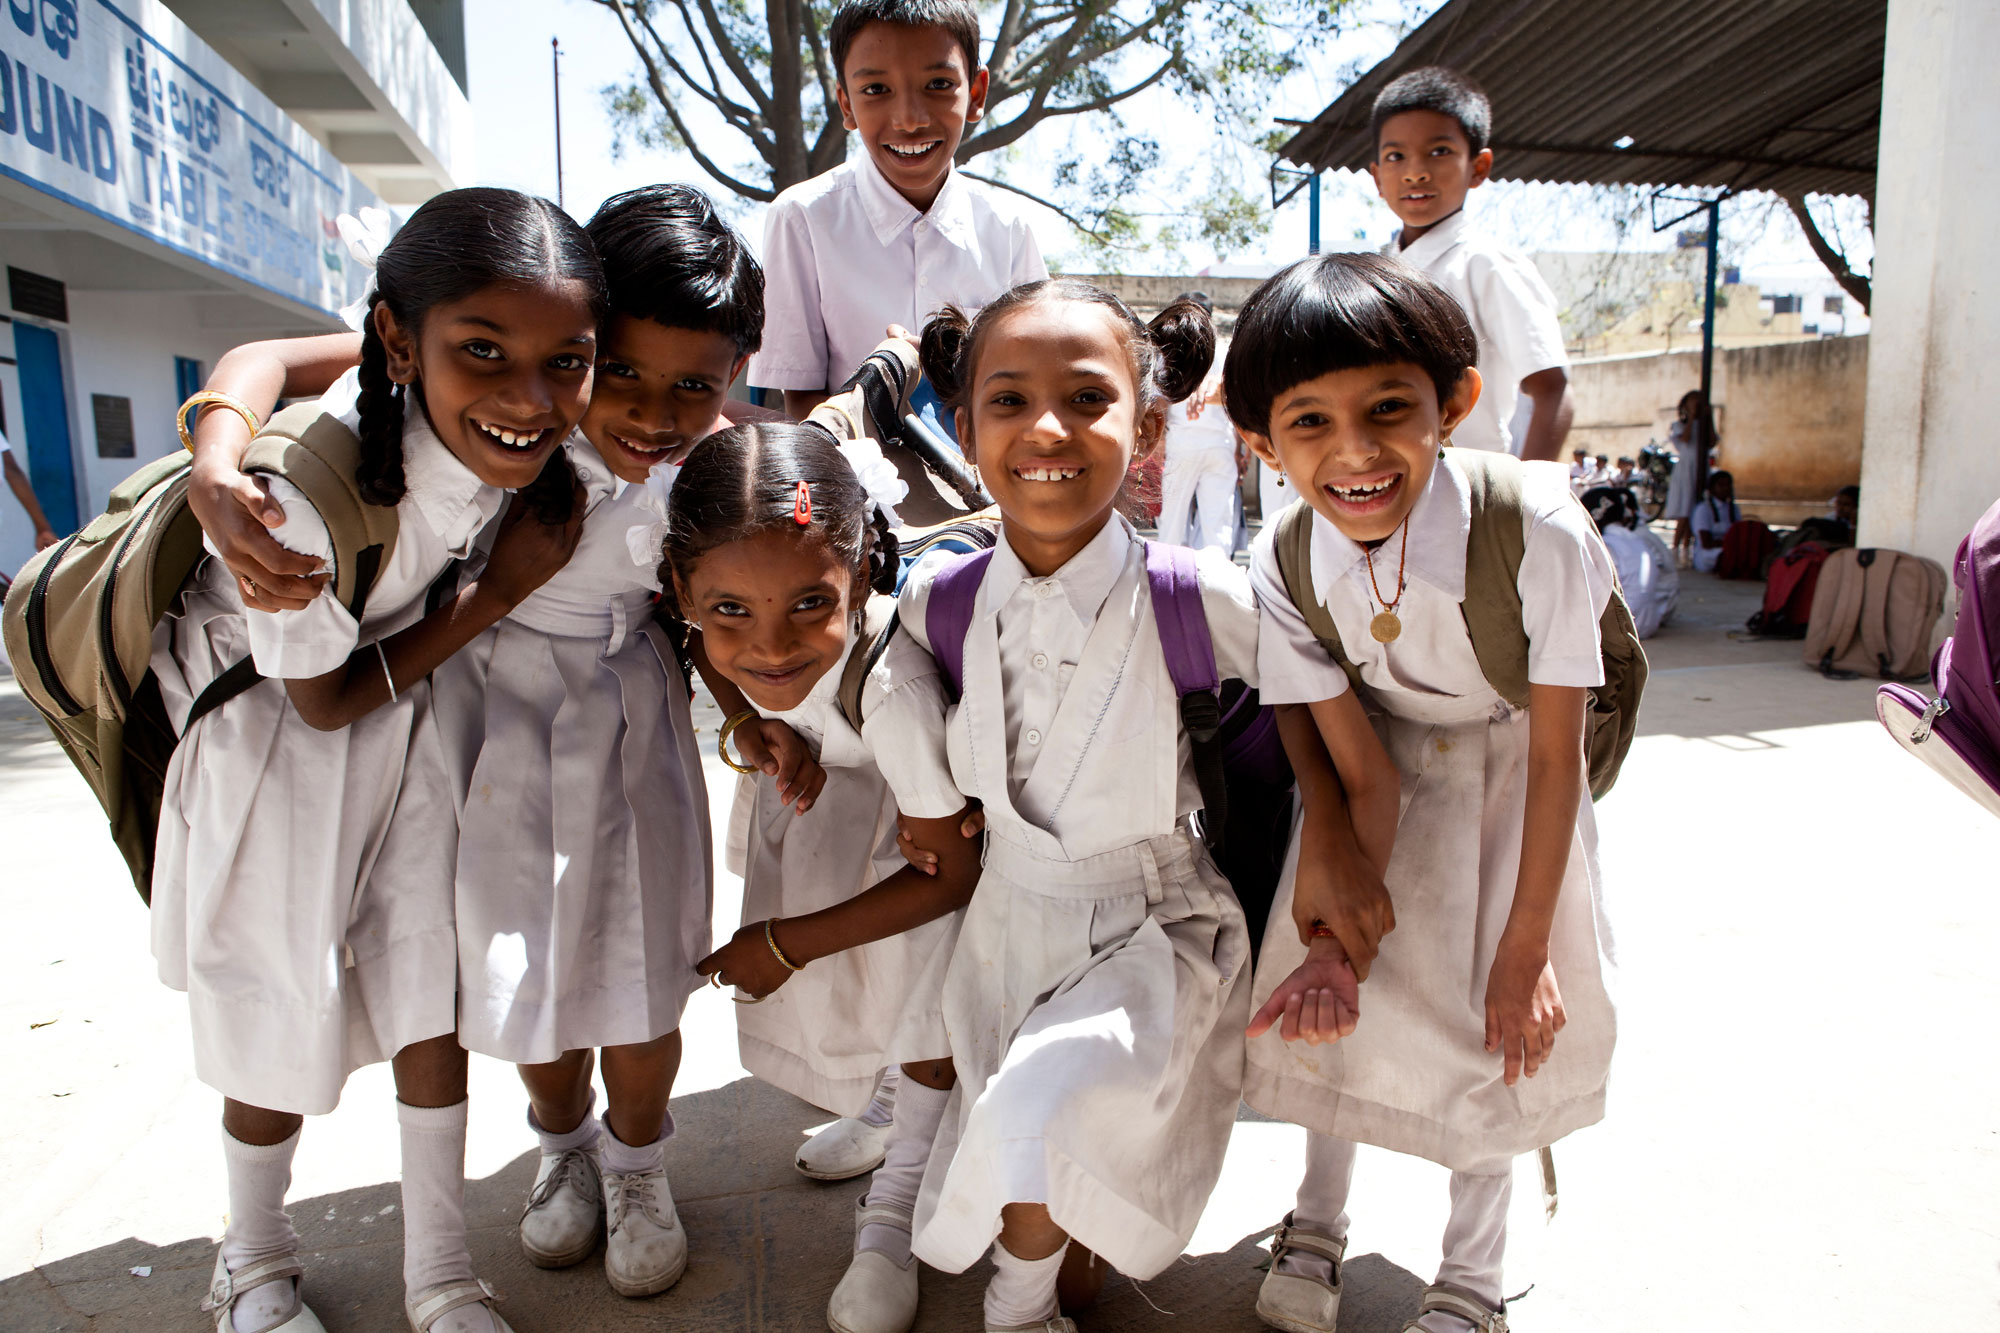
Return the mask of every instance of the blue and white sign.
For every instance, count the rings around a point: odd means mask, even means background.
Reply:
[[[332,314],[359,292],[366,275],[346,255],[334,221],[376,200],[324,147],[153,0],[0,0],[0,173],[274,292]]]

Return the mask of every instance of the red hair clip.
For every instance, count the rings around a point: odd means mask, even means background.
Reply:
[[[798,481],[793,516],[796,523],[801,526],[810,526],[813,517],[810,491],[806,480]]]

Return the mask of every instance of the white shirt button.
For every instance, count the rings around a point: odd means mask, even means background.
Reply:
[[[589,469],[584,467],[580,467],[576,469],[578,479],[581,483],[588,484],[593,480],[593,475]]]
[[[1041,738],[1041,732],[1036,729],[1030,729],[1025,734],[1024,739],[1028,745],[1039,745]]]
[[[1037,652],[1032,659],[1032,664],[1035,669],[1039,670],[1043,670],[1047,668],[1049,661],[1048,656],[1044,653]]]
[[[918,281],[920,287],[928,287],[928,275],[920,275]]]

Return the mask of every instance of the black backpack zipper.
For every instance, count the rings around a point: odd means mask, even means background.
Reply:
[[[47,644],[46,604],[48,587],[55,569],[80,534],[76,533],[69,536],[54,550],[29,593],[25,619],[32,661],[44,687],[67,716],[76,716],[85,710],[66,689],[55,666]]]

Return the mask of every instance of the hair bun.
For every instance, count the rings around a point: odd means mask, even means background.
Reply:
[[[1156,377],[1160,391],[1171,402],[1182,402],[1200,387],[1213,363],[1216,343],[1214,324],[1208,311],[1195,300],[1180,298],[1170,304],[1147,325],[1147,336],[1159,353],[1159,365]]]
[[[959,306],[948,304],[924,326],[920,342],[919,357],[923,374],[943,402],[955,405],[963,388],[964,367],[962,361],[969,340],[971,321]]]

